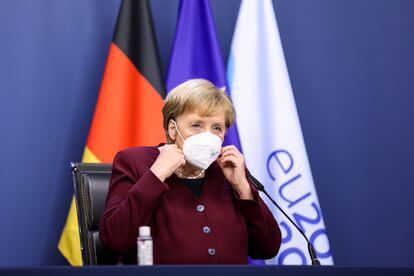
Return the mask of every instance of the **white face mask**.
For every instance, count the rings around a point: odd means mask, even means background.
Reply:
[[[179,135],[184,142],[182,150],[186,160],[192,165],[204,170],[208,168],[218,157],[220,153],[221,149],[222,142],[221,138],[213,134],[209,131],[204,132],[191,136],[184,140],[181,134],[178,129],[177,125],[175,121],[173,121]]]

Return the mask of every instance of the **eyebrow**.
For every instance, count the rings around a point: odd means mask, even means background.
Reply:
[[[224,127],[225,124],[221,122],[213,122],[212,125],[217,126],[219,126]]]
[[[199,123],[197,124],[203,123],[204,125],[205,121],[202,118],[198,117],[195,118],[189,121],[190,124]],[[210,124],[212,125],[225,126],[225,122],[215,121],[214,121]]]
[[[206,122],[201,119],[197,118],[198,119],[194,119],[189,122],[191,124],[197,123],[199,124],[203,124]],[[225,123],[217,121],[213,121],[212,124],[212,125],[217,126],[219,126],[224,127],[225,125]]]
[[[204,122],[200,119],[193,119],[195,120],[191,120],[190,123],[190,124],[197,123],[202,123]]]

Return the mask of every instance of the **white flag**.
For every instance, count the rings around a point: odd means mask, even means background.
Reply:
[[[314,245],[320,260],[322,264],[333,264],[333,260],[326,231],[311,172],[295,103],[271,0],[243,0],[241,6],[232,43],[228,67],[228,78],[233,102],[235,106],[241,144],[246,160],[247,166],[251,173],[262,182],[269,193],[300,227]],[[278,221],[282,232],[282,244],[278,255],[266,263],[275,264],[310,264],[306,242],[300,234],[265,197],[264,198]]]

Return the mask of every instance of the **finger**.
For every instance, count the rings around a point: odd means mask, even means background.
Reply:
[[[169,144],[168,147],[172,149],[176,149],[179,147],[175,144]]]
[[[225,146],[221,148],[221,151],[224,152],[228,150],[233,148],[235,146],[229,145],[227,146]]]
[[[173,150],[175,150],[175,152],[177,152],[181,154],[183,154],[183,153],[182,149],[181,149],[177,147]]]
[[[220,158],[221,160],[225,160],[224,159],[232,156],[233,157],[237,159],[238,159],[237,156],[233,155],[235,154],[228,153],[223,154]]]
[[[219,154],[222,154],[227,151],[229,150],[229,146],[226,146],[221,148],[221,153]]]
[[[179,154],[176,156],[175,163],[178,164],[178,167],[185,164],[186,163],[185,156],[183,154]]]
[[[242,155],[239,150],[235,146],[231,145],[232,146],[227,146],[222,148],[221,153],[222,154],[224,154],[226,152],[234,152],[236,156],[237,155]]]
[[[168,147],[165,148],[167,149],[171,152],[182,152],[182,150],[175,144],[169,144]]]
[[[182,157],[180,159],[180,166],[185,164],[186,162],[184,155],[182,155]]]
[[[222,149],[227,150],[232,149],[238,152],[239,152],[238,148],[236,146],[232,145],[227,145],[229,146],[222,147]]]
[[[185,157],[182,151],[178,150],[176,151],[175,152],[176,156],[180,159],[184,159],[185,161]]]
[[[220,161],[219,162],[223,164],[223,165],[227,163],[229,163],[236,167],[241,165],[242,164],[239,159],[234,156],[230,155],[225,157],[220,158]]]
[[[241,159],[243,158],[243,155],[240,153],[232,149],[226,151],[220,156],[224,157],[227,156],[231,156],[231,155]]]

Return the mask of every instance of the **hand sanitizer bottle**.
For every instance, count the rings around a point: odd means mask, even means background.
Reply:
[[[137,240],[137,245],[138,265],[153,265],[153,243],[150,231],[150,227],[148,226],[142,226],[140,227],[139,228],[139,234]]]

